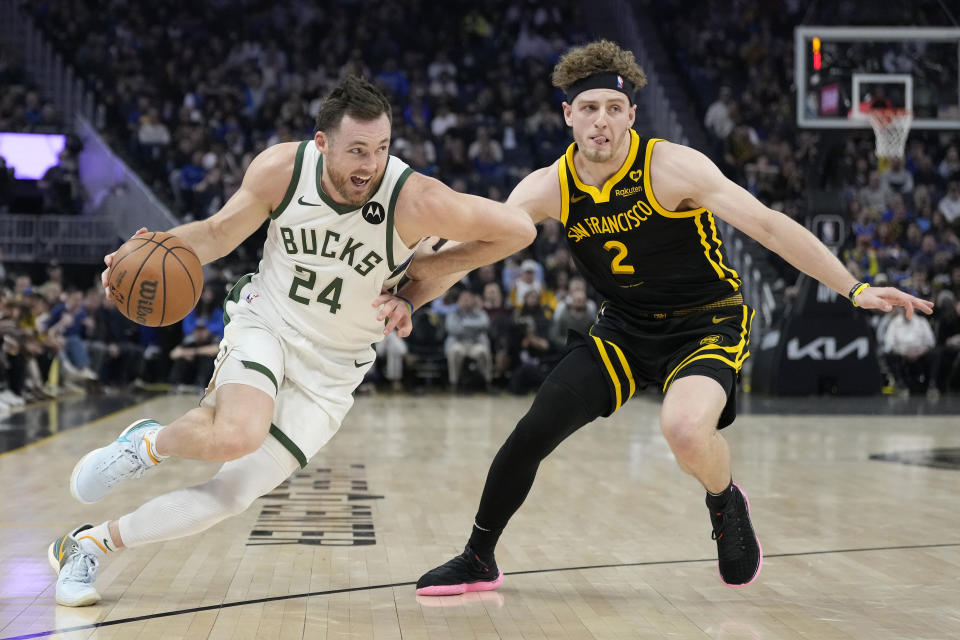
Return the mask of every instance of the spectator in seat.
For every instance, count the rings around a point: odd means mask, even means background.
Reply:
[[[952,181],[948,183],[947,192],[939,202],[937,208],[944,216],[949,224],[955,228],[960,227],[960,196],[960,184],[956,181]]]
[[[404,361],[409,352],[409,350],[404,339],[398,336],[395,332],[391,332],[381,341],[375,344],[376,356],[382,361],[377,364],[383,377],[389,382],[391,390],[398,391],[403,389]]]
[[[509,301],[512,306],[516,308],[521,306],[522,302],[529,291],[536,291],[538,297],[543,290],[544,285],[539,275],[541,268],[537,262],[531,259],[527,259],[522,262],[520,266],[520,273],[513,285],[509,297]]]
[[[84,341],[87,328],[84,321],[87,314],[83,307],[84,293],[78,290],[71,290],[66,295],[64,300],[51,308],[46,324],[47,342],[62,347],[61,362],[65,378],[70,381],[97,380],[96,374],[91,368],[91,360]]]
[[[936,308],[937,320],[934,362],[932,369],[936,388],[942,393],[960,391],[960,301],[949,291],[944,291],[938,296]]]
[[[914,190],[914,180],[913,176],[904,166],[903,158],[893,158],[890,163],[890,168],[882,174],[882,179],[888,190],[905,196],[911,194]]]
[[[467,358],[474,360],[482,373],[485,383],[489,386],[492,380],[492,355],[490,341],[487,333],[490,323],[488,315],[480,304],[477,296],[465,288],[460,292],[456,309],[447,315],[445,323],[446,334],[445,353],[448,364],[448,375],[451,388],[457,387],[464,362]]]
[[[893,375],[898,388],[910,392],[925,392],[930,384],[935,342],[935,337],[929,321],[916,313],[909,321],[902,310],[895,308],[895,313],[886,326],[882,339],[882,347],[889,369]]]
[[[550,363],[550,357],[553,351],[553,345],[550,341],[550,323],[540,303],[540,293],[531,289],[524,296],[522,306],[516,310],[510,352],[510,359],[513,366],[510,376],[509,388],[513,393],[522,394],[538,388],[546,376]]]
[[[860,189],[858,196],[863,207],[878,212],[883,212],[887,210],[887,205],[888,199],[891,193],[889,188],[886,183],[882,181],[878,172],[874,171],[869,174],[868,184]]]
[[[44,213],[48,213],[64,215],[72,215],[80,213],[83,199],[83,190],[78,171],[78,163],[69,151],[65,149],[58,156],[58,164],[48,169],[38,183],[38,187],[42,193],[44,202],[43,209]]]
[[[184,386],[204,388],[212,376],[214,368],[214,360],[219,350],[218,341],[204,320],[198,319],[192,332],[186,335],[181,343],[171,351],[170,356],[172,363],[169,382],[176,388],[180,388]]]
[[[596,313],[591,313],[588,304],[592,302],[587,298],[585,288],[578,288],[571,291],[568,296],[569,302],[564,305],[563,309],[557,312],[553,319],[553,340],[556,345],[565,345],[568,332],[572,330],[582,335],[587,335],[596,317]]]

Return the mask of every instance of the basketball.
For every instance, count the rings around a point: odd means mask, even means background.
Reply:
[[[200,261],[192,249],[176,236],[163,232],[150,232],[133,237],[121,246],[115,254],[108,275],[108,283],[110,295],[123,315],[139,324],[153,327],[170,325],[183,319],[197,304],[203,288],[203,273]]]

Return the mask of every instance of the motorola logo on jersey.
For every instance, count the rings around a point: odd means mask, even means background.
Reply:
[[[380,203],[373,201],[367,203],[363,206],[361,214],[364,220],[371,224],[377,225],[384,221],[385,217],[385,212],[384,208]]]

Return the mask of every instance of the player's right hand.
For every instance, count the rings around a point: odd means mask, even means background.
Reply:
[[[101,274],[101,281],[107,297],[110,297],[108,278],[110,268],[112,264],[116,251],[104,256],[104,262],[106,267]],[[143,234],[148,232],[147,227],[141,227],[132,237]]]

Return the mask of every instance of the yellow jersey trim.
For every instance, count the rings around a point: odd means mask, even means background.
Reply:
[[[596,203],[607,203],[610,199],[610,194],[614,186],[626,176],[635,161],[639,146],[639,136],[634,130],[630,129],[630,145],[627,157],[618,171],[604,183],[602,189],[582,183],[577,173],[574,162],[574,151],[577,143],[571,143],[565,152],[566,163],[570,170],[574,183],[579,190],[590,195]]]
[[[569,214],[570,204],[570,193],[567,176],[566,165],[566,158],[564,156],[559,159],[558,166],[558,173],[561,195],[561,205],[560,220],[563,226],[566,227]]]
[[[614,386],[615,392],[615,404],[614,411],[618,410],[622,403],[622,397],[621,386],[617,375],[615,371],[601,339],[595,336],[591,336],[594,340],[597,346],[599,352]]]
[[[720,360],[731,367],[734,371],[739,372],[745,359],[749,356],[749,351],[744,354],[744,349],[747,343],[747,336],[755,311],[749,314],[747,305],[742,305],[741,331],[739,343],[735,346],[705,345],[692,352],[677,365],[666,378],[662,390],[665,392],[680,370],[695,361],[702,359],[715,359]],[[721,351],[731,355],[733,359],[717,353],[702,353],[709,350],[716,351]]]
[[[712,229],[712,238],[715,244],[715,250],[720,267],[734,278],[739,280],[740,276],[733,267],[728,267],[724,264],[722,252],[720,250],[722,243],[718,235],[718,229],[713,213],[708,211],[708,221]],[[740,285],[735,285],[734,290],[738,289]]]
[[[719,240],[716,234],[716,227],[713,223],[712,214],[706,210],[702,210],[702,213],[693,218],[698,230],[705,257],[718,276],[718,279],[725,281],[732,286],[734,291],[739,290],[739,284],[736,280],[732,280],[728,271],[722,266],[722,259],[719,249]],[[711,234],[718,244],[711,245],[702,221],[706,218],[711,227]],[[716,251],[717,261],[711,253]]]
[[[628,401],[633,395],[636,388],[635,382],[630,368],[624,355],[620,348],[614,343],[608,340],[606,342],[613,348],[626,375],[629,382],[629,392],[626,398]]]
[[[645,154],[644,167],[644,188],[647,199],[650,204],[659,214],[669,218],[683,218],[692,217],[702,213],[707,209],[701,208],[685,211],[671,211],[662,206],[655,197],[652,186],[651,177],[651,161],[653,149],[656,143],[664,140],[659,138],[653,138],[648,141]]]

